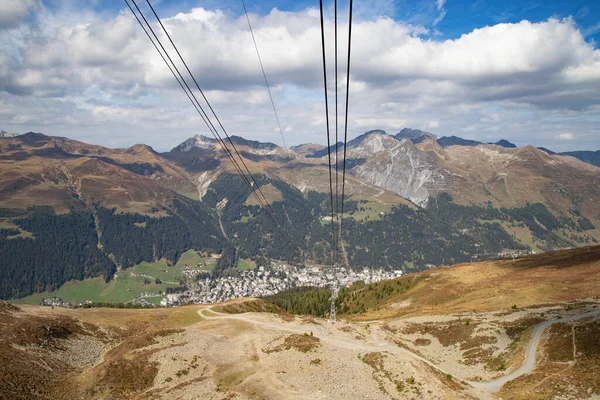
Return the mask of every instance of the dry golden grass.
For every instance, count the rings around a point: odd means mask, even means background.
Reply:
[[[270,183],[266,185],[260,187],[262,193],[265,197],[268,203],[271,204],[277,201],[283,201],[283,196],[280,190],[276,188]],[[259,205],[258,201],[255,196],[251,194],[247,199],[245,203],[247,205],[253,205],[251,206]]]
[[[201,320],[196,311],[199,307],[183,307],[179,309],[146,310],[98,309],[55,309],[27,306],[20,309],[12,305],[0,304],[0,385],[0,398],[22,399],[37,398],[87,398],[91,399],[118,398],[136,398],[152,386],[158,370],[157,365],[150,357],[158,351],[183,344],[161,339],[184,331],[180,328]],[[108,350],[88,370],[69,363],[73,355],[77,359],[77,352],[72,353],[72,340],[81,352],[85,352],[88,345],[101,346]],[[50,368],[31,368],[36,365],[46,365]],[[94,357],[100,357],[101,352]]]
[[[583,321],[569,324],[557,324],[548,329],[541,347],[541,357],[534,372],[516,379],[506,384],[499,394],[500,398],[515,400],[556,398],[587,399],[600,393],[600,330],[600,322]]]
[[[37,314],[46,315],[54,313],[72,317],[90,323],[114,328],[147,327],[151,327],[155,330],[181,328],[203,321],[197,312],[202,306],[192,305],[173,308],[141,309],[124,309],[102,308],[74,309],[56,308],[52,310],[47,307],[43,307],[26,305],[20,307],[25,311]]]
[[[0,399],[60,398],[67,399],[77,398],[77,390],[72,386],[71,381],[78,372],[76,368],[66,363],[59,355],[69,350],[66,344],[72,337],[79,337],[84,341],[88,338],[104,341],[111,340],[107,334],[93,325],[80,322],[68,316],[58,314],[41,316],[29,314],[14,306],[0,303]]]
[[[125,333],[121,343],[106,353],[103,358],[103,362],[82,374],[75,379],[79,392],[84,393],[86,398],[120,398],[118,397],[129,398],[144,392],[151,387],[158,372],[158,363],[150,360],[151,356],[161,350],[183,345],[179,344],[164,345],[158,348],[146,349],[146,347],[158,344],[160,338],[182,332],[182,330],[172,329],[143,331],[138,329],[132,329]]]
[[[320,346],[320,339],[312,335],[304,334],[305,335],[295,334],[291,334],[285,338],[283,343],[270,349],[264,349],[263,352],[268,353],[278,352],[286,350],[295,349],[301,352],[306,353]]]
[[[233,314],[239,314],[249,312],[264,312],[278,314],[285,313],[285,310],[271,303],[261,299],[236,299],[236,301],[231,301],[218,306],[212,307],[215,311]]]
[[[580,299],[591,298],[600,296],[600,246],[590,247],[552,252],[510,260],[501,260],[462,264],[434,269],[396,279],[410,286],[408,290],[395,292],[388,296],[382,296],[381,300],[375,300],[374,292],[369,294],[367,287],[356,292],[360,301],[368,300],[366,314],[348,315],[348,319],[363,320],[383,319],[404,316],[445,314],[460,312],[485,311],[525,307],[568,302]],[[380,282],[378,286],[384,288],[387,282]],[[367,295],[363,298],[360,297],[361,291]]]

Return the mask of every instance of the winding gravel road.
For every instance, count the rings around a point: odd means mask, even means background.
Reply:
[[[524,364],[516,370],[504,376],[494,380],[486,382],[470,382],[471,385],[475,387],[483,390],[489,393],[495,393],[499,392],[502,386],[506,383],[523,375],[530,373],[535,369],[536,363],[536,352],[544,330],[555,323],[570,322],[586,318],[600,315],[600,310],[594,310],[586,313],[547,321],[538,324],[534,329],[533,334],[528,344]]]

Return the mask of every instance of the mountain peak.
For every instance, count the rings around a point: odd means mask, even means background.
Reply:
[[[447,147],[456,145],[461,146],[469,146],[474,147],[482,143],[474,140],[464,139],[459,137],[452,135],[454,136],[443,136],[437,140],[441,147],[445,148]]]
[[[171,150],[175,152],[190,152],[193,148],[197,148],[206,149],[215,146],[218,142],[216,139],[210,138],[203,135],[196,135],[186,140]]]
[[[538,147],[538,149],[539,149],[546,152],[547,153],[551,155],[557,154],[557,153],[547,148],[543,147]]]
[[[394,136],[397,140],[407,139],[414,143],[412,144],[417,144],[428,138],[437,139],[437,136],[431,133],[416,129],[408,128],[404,128]]]
[[[370,138],[381,137],[392,137],[382,130],[377,129],[366,132],[355,138],[347,142],[347,148],[349,149],[359,147],[364,142],[369,141]],[[307,158],[320,158],[326,156],[328,153],[328,151],[335,152],[336,144],[335,143],[330,145],[329,149],[326,147],[316,150],[311,153],[306,155]],[[343,151],[344,146],[344,142],[338,142],[337,145],[338,151]]]
[[[151,147],[145,144],[134,144],[134,145],[130,147],[126,150],[128,152],[126,153],[137,155],[150,153],[152,154],[156,154],[155,150]]]
[[[376,129],[364,133],[353,139],[347,143],[347,144],[349,148],[360,145],[361,144],[367,140],[374,137],[389,136],[385,131],[377,129]]]
[[[18,136],[21,136],[21,138],[26,139],[32,138],[35,139],[47,139],[51,137],[44,134],[31,131]]]
[[[236,145],[240,145],[249,147],[253,149],[260,150],[274,150],[279,147],[273,143],[267,142],[261,142],[253,140],[249,140],[239,136],[232,135],[230,137],[232,142]]]
[[[368,157],[373,154],[385,151],[398,145],[398,141],[392,136],[381,130],[373,130],[375,131],[370,131],[348,142],[348,149],[353,157]]]
[[[488,143],[490,144],[494,144],[502,147],[509,148],[515,148],[517,147],[515,144],[508,141],[504,139],[502,139],[494,143]]]

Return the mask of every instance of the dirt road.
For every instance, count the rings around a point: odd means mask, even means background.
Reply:
[[[514,371],[500,378],[486,382],[470,382],[471,385],[475,387],[483,390],[489,393],[498,393],[504,384],[523,375],[530,373],[536,368],[536,353],[544,330],[553,324],[564,322],[571,322],[590,317],[594,317],[600,315],[600,310],[594,310],[589,312],[569,317],[545,321],[537,325],[534,329],[533,334],[527,346],[525,361],[521,367]]]

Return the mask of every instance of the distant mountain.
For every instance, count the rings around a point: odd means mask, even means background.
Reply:
[[[370,140],[374,138],[379,143],[381,138],[394,138],[382,130],[377,129],[375,130],[368,131],[362,134],[351,140],[347,143],[349,148],[357,147],[363,144],[364,142],[369,141],[372,143],[374,143]]]
[[[359,145],[373,135],[385,135],[389,136],[385,131],[376,129],[366,132],[351,140],[347,144],[349,148]],[[336,144],[332,144],[329,148],[325,147],[305,156],[308,158],[321,158],[328,155],[330,151],[332,155],[336,150]],[[338,152],[343,151],[344,146],[344,142],[337,142],[337,148]]]
[[[444,148],[451,146],[476,146],[483,143],[478,141],[473,140],[465,139],[455,136],[445,136],[438,139],[437,141],[440,146]]]
[[[173,147],[172,152],[187,152],[195,148],[199,148],[204,149],[212,147],[218,144],[218,142],[216,139],[207,137],[202,135],[196,135],[186,140],[174,148]]]
[[[538,147],[538,149],[539,149],[546,152],[547,153],[551,155],[557,154],[557,153],[551,150],[544,147]]]
[[[321,150],[326,149],[326,146],[321,145],[312,143],[306,143],[308,144],[304,144],[293,146],[290,149],[294,152],[302,156],[308,156],[313,154]]]
[[[573,151],[557,153],[553,151],[543,147],[538,147],[538,149],[542,150],[551,155],[558,155],[569,156],[574,157],[582,161],[592,165],[600,167],[600,150],[596,151]]]
[[[575,151],[558,153],[561,155],[571,156],[577,158],[582,161],[596,166],[600,167],[600,150],[596,151]]]
[[[2,130],[1,132],[0,130],[0,138],[10,138],[15,137],[20,135],[16,133],[13,133]]]
[[[231,140],[235,145],[239,145],[248,147],[252,149],[266,151],[272,151],[280,148],[278,146],[272,143],[266,142],[261,142],[252,140],[248,140],[243,138],[239,136],[232,135]],[[227,139],[225,143],[229,143]]]
[[[431,133],[422,131],[417,129],[405,128],[393,136],[398,140],[407,139],[413,142],[413,144],[417,144],[421,142],[427,138],[437,139],[437,136]]]
[[[217,141],[203,136],[193,136],[166,153],[156,153],[152,148],[141,143],[125,149],[111,149],[70,139],[33,132],[0,140],[0,257],[11,271],[0,268],[0,295],[17,296],[56,287],[69,280],[101,275],[109,280],[116,269],[163,257],[174,262],[186,249],[239,252],[241,258],[285,260],[289,262],[326,264],[331,262],[330,228],[326,218],[330,215],[330,187],[327,149],[318,145],[299,145],[287,150],[276,145],[231,136],[240,155],[282,225],[278,226],[260,206]],[[352,268],[375,267],[420,270],[428,264],[438,265],[469,260],[471,256],[490,259],[505,251],[545,250],[591,243],[600,239],[600,168],[529,146],[513,148],[502,140],[493,145],[451,137],[436,138],[424,131],[404,130],[393,136],[381,130],[371,130],[348,142],[346,162],[344,240],[344,254]],[[276,234],[281,228],[292,240]]]
[[[423,205],[433,193],[431,185],[436,181],[445,182],[449,180],[444,177],[444,171],[436,165],[434,158],[428,153],[420,150],[409,140],[399,140],[393,136],[387,134],[383,131],[371,131],[349,142],[347,151],[349,159],[355,161],[354,165],[350,172],[370,184],[387,189],[405,198],[409,199],[416,204]]]
[[[332,144],[329,148],[326,147],[318,149],[306,155],[307,158],[320,158],[326,156],[331,152],[332,154],[335,153],[336,149],[336,144]],[[337,147],[338,153],[341,149],[343,152],[344,143],[342,142],[338,142]]]
[[[22,135],[0,140],[0,207],[24,207],[42,205],[50,205],[60,212],[84,208],[88,205],[100,200],[104,206],[125,209],[132,207],[140,211],[149,211],[163,206],[169,203],[169,192],[193,193],[197,191],[187,172],[179,165],[162,157],[147,145],[138,144],[126,149],[111,149],[66,138],[49,136],[39,133],[29,132]],[[19,174],[12,173],[10,164],[16,162],[19,166]]]
[[[504,139],[502,139],[495,143],[490,143],[488,144],[493,144],[501,146],[507,148],[514,148],[518,147],[514,144]]]

